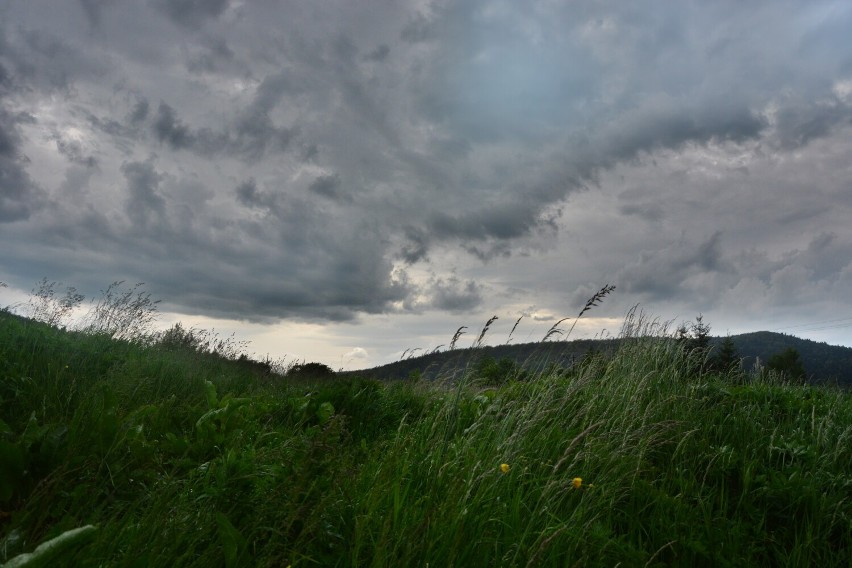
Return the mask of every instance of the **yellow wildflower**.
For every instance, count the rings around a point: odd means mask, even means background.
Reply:
[[[575,489],[579,489],[582,485],[582,478],[578,477],[574,477],[572,481],[572,484]]]
[[[510,471],[510,467],[508,464],[504,463],[500,465],[500,469],[504,474],[509,472]]]

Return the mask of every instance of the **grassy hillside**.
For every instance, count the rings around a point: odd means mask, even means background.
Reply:
[[[238,361],[184,349],[115,341],[104,335],[63,332],[45,325],[0,313],[0,562],[34,551],[38,545],[65,534],[53,550],[40,549],[41,560],[51,566],[681,566],[849,566],[852,557],[852,400],[839,389],[787,385],[771,376],[738,385],[734,376],[693,376],[694,362],[672,343],[630,337],[611,358],[592,358],[571,374],[542,372],[484,390],[473,372],[460,377],[452,387],[429,381],[378,382],[358,378],[290,381]]]

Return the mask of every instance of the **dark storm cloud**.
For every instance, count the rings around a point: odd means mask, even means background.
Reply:
[[[149,103],[146,99],[142,98],[135,104],[129,118],[131,123],[134,124],[144,121],[148,117],[149,109]]]
[[[292,141],[300,131],[295,127],[289,128],[276,125],[270,114],[286,92],[291,89],[288,79],[282,75],[265,79],[258,87],[253,101],[237,114],[232,123],[222,128],[207,128],[194,129],[179,118],[176,109],[161,100],[152,128],[157,140],[176,150],[188,150],[206,157],[221,155],[238,156],[248,162],[255,162],[271,154],[279,154],[288,150]],[[147,112],[147,103],[144,99],[138,102],[131,115],[131,123],[137,123],[144,119]]]
[[[315,162],[319,155],[319,147],[315,144],[308,144],[303,147],[300,158],[300,162],[308,163]]]
[[[132,162],[123,164],[121,170],[125,177],[129,194],[126,207],[126,212],[135,228],[143,229],[153,224],[161,224],[164,220],[166,203],[164,198],[159,193],[159,187],[162,177],[156,172],[153,162]]]
[[[237,153],[249,161],[259,160],[270,153],[281,153],[288,149],[292,140],[298,133],[298,128],[289,128],[276,126],[268,113],[252,107],[239,117],[232,133],[226,134],[225,148],[229,151]]]
[[[139,134],[133,124],[129,126],[123,121],[119,121],[112,118],[98,116],[92,113],[85,113],[86,120],[93,130],[108,135],[111,139],[111,143],[125,154],[131,153],[132,145],[132,140],[138,138]]]
[[[797,149],[816,139],[827,137],[835,127],[852,124],[852,106],[844,104],[836,99],[829,102],[819,102],[803,101],[796,105],[786,106],[779,111],[777,117],[777,141],[781,148],[788,151]]]
[[[808,277],[839,298],[848,287],[848,213],[851,53],[847,30],[852,10],[837,2],[668,3],[574,2],[239,2],[190,0],[131,2],[87,0],[69,4],[32,0],[9,5],[0,23],[0,218],[21,221],[1,236],[31,243],[2,257],[41,267],[82,265],[80,249],[99,259],[97,287],[118,277],[148,281],[178,311],[245,318],[354,319],[359,313],[472,310],[502,300],[547,306],[602,275],[632,300],[711,303],[729,296],[787,298]],[[548,268],[557,258],[584,276]],[[644,176],[641,182],[619,181],[618,176]]]
[[[252,178],[238,185],[235,191],[238,201],[244,205],[251,207],[255,206],[259,204],[258,193],[256,181]]]
[[[173,108],[161,101],[159,106],[157,116],[153,125],[154,131],[159,141],[167,143],[174,149],[186,149],[194,144],[195,138],[187,126],[177,119],[176,114]]]
[[[101,79],[109,72],[110,62],[99,54],[87,53],[79,47],[49,32],[35,29],[18,28],[13,33],[14,46],[4,45],[4,41],[0,40],[0,55],[4,52],[11,61],[18,80],[31,88],[66,91],[79,79],[96,80]]]
[[[365,56],[365,59],[371,61],[380,62],[385,61],[390,53],[390,47],[386,44],[382,44]]]
[[[637,216],[649,222],[659,222],[663,217],[663,209],[658,204],[630,204],[619,206],[619,211],[626,216]]]
[[[399,252],[399,256],[408,264],[412,264],[419,261],[427,259],[427,255],[430,244],[430,238],[426,232],[416,227],[410,226],[404,229],[405,240]]]
[[[341,181],[339,175],[333,174],[331,175],[325,175],[317,177],[309,186],[309,190],[317,194],[334,201],[352,202],[352,197],[344,192],[341,187]]]
[[[235,191],[238,202],[247,207],[251,208],[268,210],[270,212],[277,213],[278,209],[278,199],[276,195],[268,192],[259,190],[256,182],[254,178],[250,178],[238,186]]]
[[[4,66],[0,62],[0,89],[8,89],[11,85],[11,76]]]
[[[452,215],[442,212],[438,212],[434,214],[429,224],[430,232],[442,238],[459,238],[480,240],[490,238],[505,240],[519,237],[528,234],[533,226],[538,222],[537,210],[518,203],[508,203],[510,204],[486,206],[479,210],[463,215]]]
[[[428,291],[431,295],[430,308],[453,312],[469,312],[480,306],[483,302],[482,287],[472,280],[462,281],[455,275],[445,279],[440,278],[434,279],[430,284]]]
[[[100,25],[103,9],[114,4],[116,0],[80,0],[81,5],[91,26],[96,28]]]
[[[400,33],[400,37],[404,42],[413,44],[427,42],[436,39],[438,35],[435,22],[421,13],[417,13],[405,26]]]
[[[852,268],[852,242],[848,239],[841,238],[835,232],[822,232],[814,237],[804,249],[792,251],[782,258],[782,262],[789,262],[800,266],[808,271],[812,280],[816,282],[837,278],[845,270]]]
[[[172,21],[181,26],[189,28],[199,28],[208,20],[218,18],[228,6],[228,0],[154,0],[154,5],[168,16]]]
[[[0,223],[6,223],[14,221],[25,220],[43,204],[43,192],[32,180],[27,171],[28,158],[20,153],[20,146],[22,142],[19,126],[20,122],[27,122],[31,121],[30,116],[11,113],[4,108],[4,101],[0,95]]]
[[[712,141],[723,142],[727,141],[740,142],[757,137],[766,126],[766,121],[754,111],[745,106],[723,101],[709,100],[697,105],[692,102],[661,97],[647,101],[639,107],[622,114],[601,133],[598,146],[593,149],[600,154],[598,158],[602,166],[609,166],[621,161],[632,159],[642,152],[651,152],[658,149],[675,149],[689,142],[702,144]]]
[[[662,249],[642,252],[638,259],[624,267],[616,277],[619,287],[625,291],[653,301],[679,298],[687,292],[686,282],[692,278],[724,269],[722,260],[721,233],[717,232],[703,242],[695,243],[684,239]]]
[[[224,39],[220,38],[214,38],[207,41],[202,52],[192,57],[188,62],[187,66],[190,71],[212,73],[223,71],[235,61],[235,53]]]
[[[58,151],[72,163],[84,166],[87,168],[97,168],[97,161],[95,157],[91,155],[86,155],[83,147],[78,141],[71,139],[67,139],[57,136],[55,140]]]
[[[548,207],[553,199],[549,190],[541,189],[537,191],[526,191],[525,199],[499,204],[486,205],[466,213],[452,214],[441,211],[433,213],[423,229],[406,228],[406,242],[401,251],[401,256],[411,263],[426,256],[431,246],[436,243],[460,241],[462,249],[484,262],[490,261],[494,258],[511,256],[513,249],[512,242],[536,235],[552,235],[558,230],[556,222],[561,213],[558,209],[552,210]],[[570,185],[566,183],[559,191],[563,196],[569,191]]]

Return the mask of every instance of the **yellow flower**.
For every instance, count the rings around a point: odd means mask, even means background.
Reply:
[[[500,469],[504,474],[509,472],[510,471],[510,467],[508,464],[504,463],[500,465]]]
[[[575,489],[579,489],[582,485],[582,478],[578,477],[574,477],[572,481],[572,484]]]

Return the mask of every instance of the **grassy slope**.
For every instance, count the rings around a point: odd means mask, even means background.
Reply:
[[[852,560],[852,406],[849,395],[833,390],[762,382],[736,386],[722,377],[689,377],[690,362],[664,342],[629,341],[610,362],[598,362],[571,376],[546,376],[485,391],[463,384],[451,390],[432,385],[353,380],[294,384],[262,377],[235,363],[194,354],[116,343],[102,337],[63,333],[34,322],[0,316],[0,562],[70,529],[93,523],[99,528],[93,540],[63,558],[67,565],[168,566],[201,565],[477,566],[654,565],[790,565],[847,566]]]

